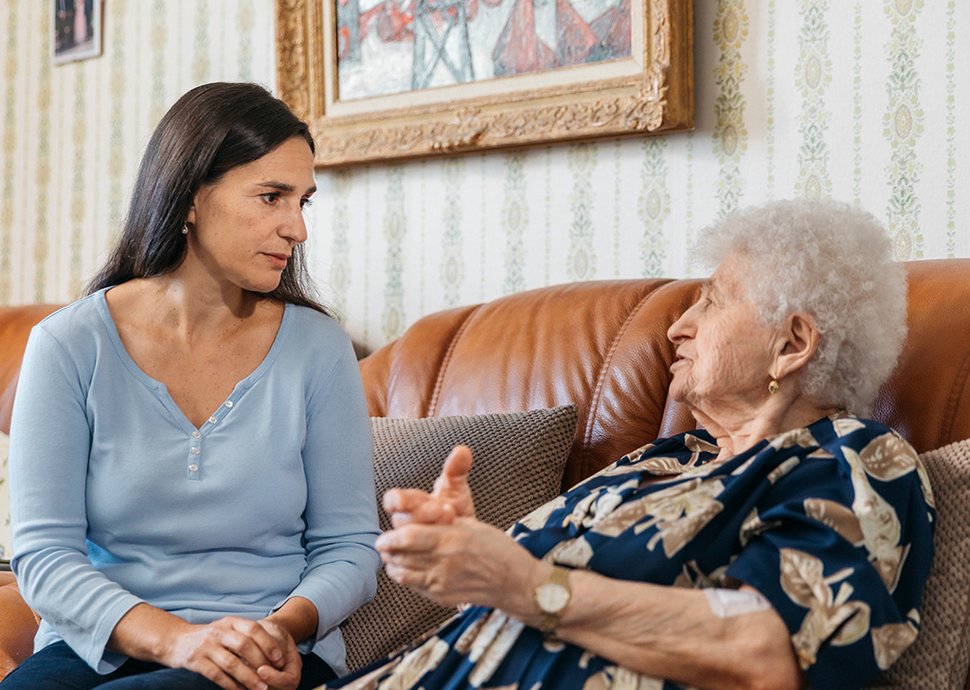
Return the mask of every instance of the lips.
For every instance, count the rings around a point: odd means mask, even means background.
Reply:
[[[284,253],[264,253],[274,267],[281,269],[285,268],[290,257],[290,254]]]
[[[677,365],[682,364],[690,360],[682,355],[677,354],[675,360],[671,364],[669,368],[672,371]]]

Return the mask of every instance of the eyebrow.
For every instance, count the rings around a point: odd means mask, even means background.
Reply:
[[[284,192],[293,192],[296,188],[292,185],[282,182],[271,180],[257,183],[257,186],[269,188]],[[306,195],[311,195],[317,191],[317,187],[314,185],[305,192]]]
[[[701,297],[713,298],[716,302],[724,299],[723,294],[717,282],[716,282],[713,277],[703,280],[701,288]]]

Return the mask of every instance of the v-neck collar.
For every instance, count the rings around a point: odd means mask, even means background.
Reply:
[[[123,343],[107,302],[106,293],[112,287],[106,287],[98,291],[95,296],[97,307],[115,352],[128,371],[140,382],[154,392],[187,433],[195,431],[204,434],[212,428],[271,367],[289,330],[290,313],[292,305],[288,303],[284,304],[284,312],[272,345],[258,366],[249,374],[237,383],[227,399],[220,404],[200,427],[196,428],[171,396],[165,384],[148,375],[133,359]]]

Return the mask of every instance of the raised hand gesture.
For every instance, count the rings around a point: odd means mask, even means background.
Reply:
[[[475,508],[468,480],[473,461],[472,452],[467,446],[456,446],[448,456],[430,494],[419,489],[397,488],[389,490],[383,497],[383,507],[390,516],[392,525],[396,528],[413,522],[425,524],[449,524],[457,517],[475,518]]]

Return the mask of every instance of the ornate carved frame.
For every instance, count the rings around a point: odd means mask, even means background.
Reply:
[[[691,129],[694,122],[693,83],[693,31],[692,0],[634,0],[634,57],[603,67],[596,65],[556,70],[540,75],[525,75],[489,80],[487,93],[462,85],[347,103],[336,97],[336,52],[333,27],[334,0],[276,0],[277,26],[277,87],[281,98],[309,123],[317,144],[316,165],[320,167],[579,139]],[[560,75],[571,71],[571,81]]]

